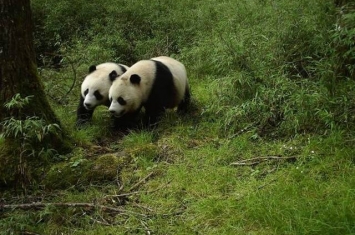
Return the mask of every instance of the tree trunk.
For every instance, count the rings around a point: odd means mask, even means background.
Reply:
[[[35,60],[35,56],[33,40],[33,29],[30,5],[30,0],[0,0],[0,89],[0,121],[6,117],[16,115],[9,112],[3,105],[12,98],[15,94],[20,93],[22,97],[33,95],[30,104],[23,112],[26,116],[37,116],[45,120],[50,123],[58,123],[58,120],[50,106],[44,92],[43,85],[38,76]]]
[[[25,120],[26,118],[35,116],[44,120],[46,124],[60,124],[45,95],[42,82],[39,78],[36,65],[33,38],[33,28],[30,4],[30,0],[0,0],[0,122],[7,118],[11,117],[17,120]],[[7,185],[17,181],[26,181],[17,178],[19,174],[22,177],[33,176],[32,171],[38,171],[39,167],[45,167],[45,163],[40,159],[26,158],[17,137],[13,136],[5,139],[4,144],[0,145],[0,186],[4,183]],[[50,142],[46,147],[62,152],[62,150],[69,150],[67,140],[62,131],[59,135],[53,134],[49,136]],[[24,107],[21,111],[8,109],[3,105],[12,99],[12,97],[19,93],[22,98],[32,96],[29,104]],[[40,150],[42,146],[37,146]],[[5,127],[1,126],[1,130]]]

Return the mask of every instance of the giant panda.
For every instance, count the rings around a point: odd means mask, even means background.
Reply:
[[[149,124],[154,124],[159,116],[167,109],[172,109],[178,106],[178,111],[186,111],[190,102],[190,93],[186,70],[184,65],[180,62],[172,58],[164,56],[160,56],[147,60],[143,60],[139,61],[133,65],[122,75],[115,80],[109,90],[109,98],[111,102],[109,110],[115,117],[120,118],[126,116],[135,116],[143,106],[145,110],[145,121]]]
[[[77,110],[77,125],[79,126],[91,120],[94,111],[97,106],[102,105],[109,107],[110,103],[108,97],[109,89],[116,77],[121,75],[128,70],[128,66],[122,64],[118,64],[110,62],[106,62],[98,65],[97,66],[93,65],[89,67],[89,74],[85,78],[81,85],[81,92],[79,104]]]

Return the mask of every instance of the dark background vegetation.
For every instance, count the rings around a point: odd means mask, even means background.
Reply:
[[[219,121],[232,133],[248,125],[257,128],[260,135],[290,136],[304,132],[314,132],[321,133],[332,128],[348,129],[354,121],[354,99],[352,95],[354,78],[353,44],[354,34],[353,30],[354,22],[351,3],[336,9],[333,1],[316,2],[293,2],[246,1],[236,2],[230,1],[219,3],[200,1],[172,1],[164,2],[156,1],[145,3],[138,1],[111,1],[88,3],[84,1],[32,1],[36,30],[36,48],[39,66],[66,67],[71,62],[82,77],[83,67],[105,61],[115,61],[130,65],[139,60],[161,55],[170,55],[178,58],[188,65],[193,82],[200,83],[207,79],[213,80],[220,85],[213,91],[219,98],[212,97],[207,113],[224,113]],[[254,12],[261,7],[261,12]]]

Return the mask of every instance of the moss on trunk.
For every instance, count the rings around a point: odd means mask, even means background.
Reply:
[[[36,117],[45,120],[46,124],[56,123],[60,125],[59,121],[51,107],[44,92],[43,85],[38,75],[35,60],[35,55],[33,41],[33,29],[30,5],[30,0],[0,0],[0,92],[0,122],[10,117],[20,120],[24,120],[29,117]],[[8,137],[4,142],[1,147],[0,161],[2,162],[2,183],[14,182],[14,174],[19,163],[19,157],[22,153],[20,144],[17,138]],[[19,113],[19,110],[9,110],[5,108],[3,104],[7,103],[14,95],[19,93],[22,97],[33,96],[30,103],[23,109]],[[50,137],[50,146],[60,152],[70,150],[70,146],[66,133],[60,132],[59,136],[52,134]],[[26,162],[28,171],[36,170],[36,160],[31,162],[29,157]]]

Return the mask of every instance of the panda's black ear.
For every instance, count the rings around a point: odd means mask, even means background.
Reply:
[[[111,82],[112,81],[113,82],[118,76],[117,72],[114,70],[109,74],[109,78]]]
[[[95,65],[91,65],[89,68],[89,73],[90,73],[96,70],[96,66]]]
[[[130,80],[132,84],[139,84],[141,80],[140,76],[136,74],[132,74],[134,75],[131,75]]]

